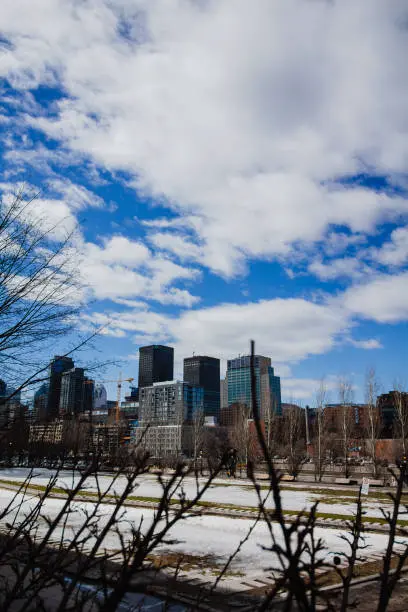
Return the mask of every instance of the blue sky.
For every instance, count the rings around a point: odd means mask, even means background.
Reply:
[[[258,353],[269,355],[282,379],[283,398],[311,402],[322,375],[336,401],[336,377],[349,374],[355,387],[355,400],[363,400],[365,371],[374,365],[385,391],[397,380],[407,385],[408,253],[408,77],[405,64],[408,48],[408,8],[404,0],[319,1],[223,0],[83,0],[16,0],[0,8],[0,79],[1,189],[5,197],[22,183],[41,192],[36,204],[39,214],[69,230],[78,225],[76,239],[80,296],[85,308],[77,326],[84,333],[95,325],[105,325],[103,335],[79,358],[83,363],[95,359],[121,360],[121,366],[104,368],[97,376],[115,378],[119,371],[136,378],[138,345],[154,342],[169,343],[176,349],[176,376],[181,374],[183,357],[195,352],[226,358],[247,352],[250,338],[256,339]]]

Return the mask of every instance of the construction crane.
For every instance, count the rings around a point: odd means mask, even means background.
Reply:
[[[115,422],[118,423],[120,419],[120,406],[121,398],[122,382],[128,382],[130,383],[134,381],[133,377],[126,378],[122,379],[122,373],[119,374],[119,379],[113,380],[108,380],[94,381],[97,383],[117,383],[117,394],[115,412]],[[93,382],[92,380],[88,382]]]

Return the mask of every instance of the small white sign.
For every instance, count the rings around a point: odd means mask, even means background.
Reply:
[[[364,477],[362,481],[361,492],[364,495],[368,495],[369,491],[369,486],[370,482],[369,478]]]

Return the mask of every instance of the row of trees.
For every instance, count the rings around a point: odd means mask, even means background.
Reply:
[[[336,405],[328,405],[328,389],[325,381],[321,380],[315,394],[314,406],[310,409],[293,404],[285,404],[282,416],[277,415],[274,405],[267,406],[262,412],[262,425],[268,452],[276,458],[285,459],[289,473],[296,476],[302,464],[307,460],[313,461],[315,479],[321,481],[330,463],[336,460],[342,464],[345,477],[349,477],[351,449],[358,447],[362,456],[369,461],[373,477],[377,478],[385,462],[378,450],[378,443],[383,434],[383,425],[377,400],[380,390],[380,386],[374,368],[367,372],[365,386],[365,404],[359,407],[353,403],[353,385],[347,378],[341,377],[338,381],[338,401]],[[243,403],[235,406],[235,412],[223,442],[237,448],[239,463],[246,465],[249,459],[256,462],[262,455],[257,438],[253,422],[252,408]],[[408,449],[408,407],[407,394],[397,385],[392,393],[395,447],[395,460],[399,456],[405,455]],[[198,413],[193,423],[193,456],[197,457],[201,451],[211,453],[212,444],[206,446],[205,441],[204,414]]]
[[[316,394],[312,433],[313,454],[317,479],[321,479],[332,450],[343,459],[345,476],[348,476],[350,447],[357,445],[361,448],[361,454],[371,462],[373,478],[377,478],[383,460],[378,451],[378,443],[384,432],[384,426],[378,401],[380,386],[375,369],[371,368],[367,371],[365,383],[365,404],[361,407],[353,405],[353,388],[351,382],[345,378],[340,378],[338,382],[338,405],[335,410],[327,408],[327,386],[322,380]],[[408,408],[407,395],[403,390],[401,385],[396,385],[391,393],[392,401],[393,436],[396,442],[395,447],[395,457],[406,454],[408,434]],[[341,453],[337,453],[341,444]]]

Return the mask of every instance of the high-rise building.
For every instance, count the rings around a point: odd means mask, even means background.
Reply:
[[[34,401],[32,419],[33,423],[41,423],[46,420],[48,399],[48,394],[49,390],[48,383],[43,383],[34,394]]]
[[[228,407],[228,379],[227,374],[226,372],[225,378],[220,380],[220,408],[221,410]]]
[[[73,368],[62,374],[61,381],[61,391],[59,407],[59,413],[60,417],[69,417],[76,416],[82,413],[88,413],[92,410],[93,398],[93,381],[87,378],[84,374],[84,368]]]
[[[103,408],[106,408],[107,402],[107,393],[106,389],[104,385],[100,383],[96,383],[94,387],[94,402],[93,406],[95,410],[99,410]]]
[[[93,410],[94,400],[94,389],[95,385],[94,380],[87,377],[84,378],[83,392],[83,396],[82,411],[89,416],[90,416]]]
[[[130,386],[130,395],[129,393],[126,397],[125,395],[125,401],[129,401],[129,402],[133,401],[134,402],[138,402],[139,400],[139,391],[138,387],[132,386]]]
[[[264,418],[272,410],[279,415],[281,414],[281,396],[280,377],[275,376],[270,357],[255,355],[254,360],[256,395],[257,404],[261,417]],[[227,368],[228,392],[228,405],[235,404],[245,404],[249,407],[252,407],[251,381],[250,356],[243,356],[227,361]]]
[[[161,345],[151,345],[149,346],[140,347],[139,352],[139,368],[138,385],[139,389],[150,386],[157,382],[173,381],[174,355],[174,348]]]
[[[9,429],[17,425],[21,421],[25,419],[26,413],[26,406],[21,403],[21,391],[16,391],[16,389],[10,387],[2,380],[0,380],[0,429]]]
[[[47,402],[47,420],[50,421],[58,417],[60,405],[61,387],[61,381],[63,373],[74,368],[74,362],[70,357],[60,356],[55,356],[53,360],[51,361],[49,369],[49,386]]]
[[[184,359],[184,382],[196,387],[202,387],[204,392],[203,407],[205,416],[212,416],[218,419],[220,411],[220,360],[214,357],[202,356],[194,356]]]
[[[185,442],[186,423],[191,422],[195,413],[203,410],[203,402],[204,392],[201,387],[196,387],[187,383],[175,380],[177,381],[158,382],[149,387],[141,387],[139,398],[139,421],[134,433],[134,440],[136,444],[140,443],[155,457],[162,457],[168,455],[179,455],[183,450]]]
[[[154,383],[153,386],[140,388],[139,405],[139,420],[142,425],[160,425],[181,424],[186,421],[191,421],[195,412],[203,409],[203,401],[204,393],[202,388],[194,386],[184,382],[175,380],[171,381]]]

